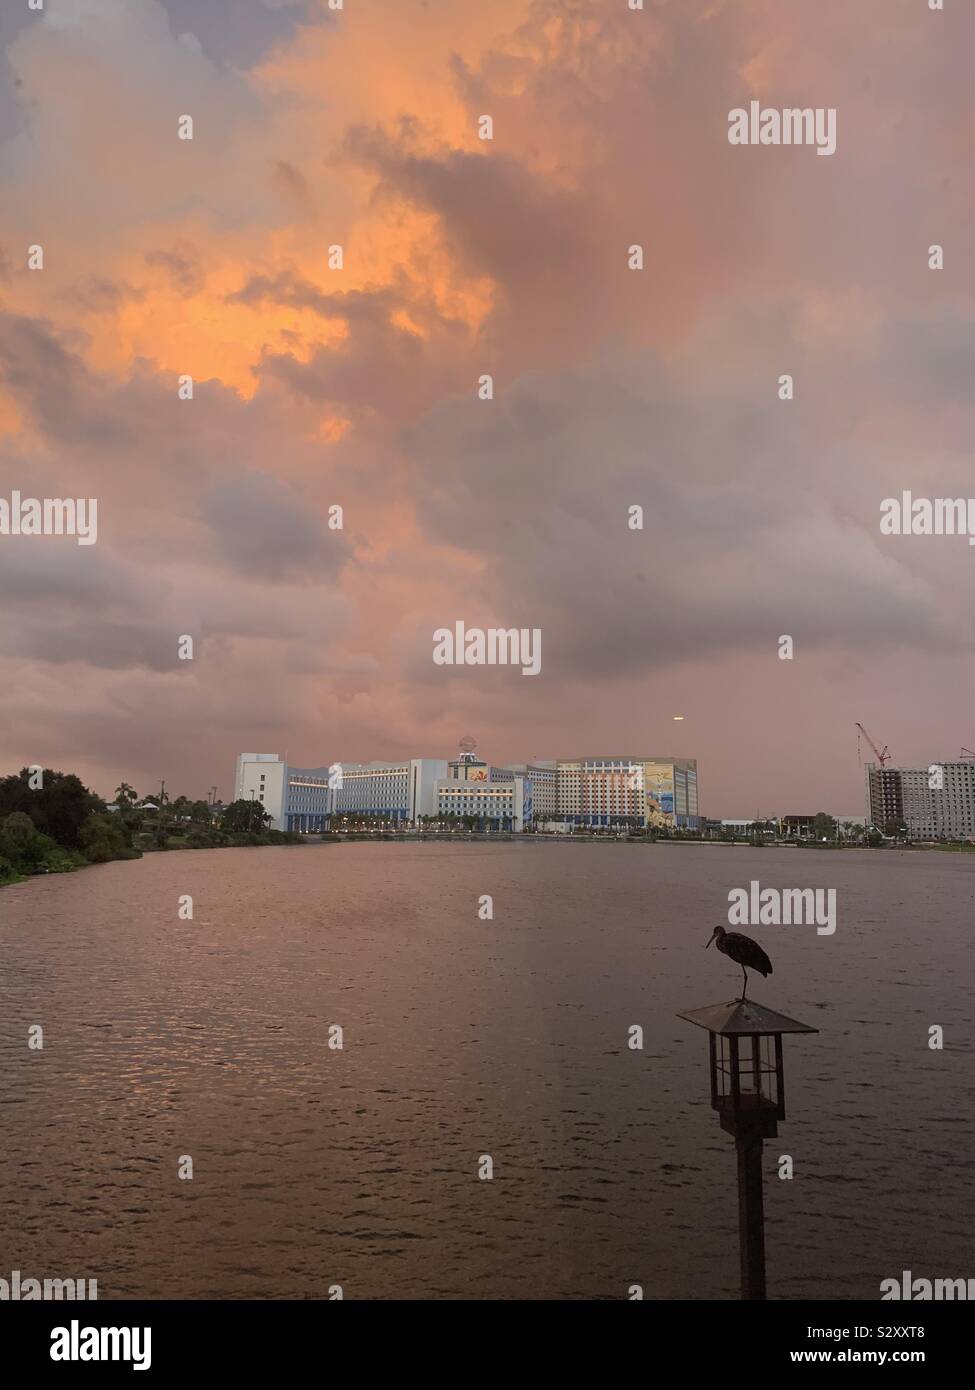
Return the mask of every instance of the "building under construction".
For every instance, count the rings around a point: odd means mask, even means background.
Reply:
[[[966,840],[975,837],[975,761],[962,760],[934,763],[925,769],[892,767],[870,762],[865,765],[867,789],[869,823],[883,835],[906,835],[910,839],[943,840]]]

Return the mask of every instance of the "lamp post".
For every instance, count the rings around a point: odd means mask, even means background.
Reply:
[[[709,1035],[709,1065],[712,1108],[718,1112],[721,1128],[734,1136],[737,1150],[741,1295],[744,1300],[765,1300],[766,1292],[762,1164],[763,1139],[777,1136],[777,1122],[785,1118],[784,1087],[783,1034],[815,1033],[819,1030],[744,999],[679,1013],[678,1017],[705,1029]]]

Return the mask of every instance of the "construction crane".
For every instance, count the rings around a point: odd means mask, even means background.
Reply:
[[[882,752],[875,744],[861,723],[857,722],[856,725],[860,733],[866,740],[873,752],[881,768],[885,767],[886,762],[891,760],[892,756],[888,751],[888,747],[885,743]],[[858,763],[862,764],[860,757],[860,741],[858,735]]]
[[[975,751],[962,747],[960,751],[960,761],[965,762],[975,761]]]

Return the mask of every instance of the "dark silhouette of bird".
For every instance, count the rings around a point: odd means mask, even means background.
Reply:
[[[766,977],[774,972],[768,956],[758,943],[748,936],[735,932],[728,932],[720,925],[715,927],[706,947],[715,941],[718,950],[740,965],[743,971],[744,981],[742,1001],[746,999],[747,985],[747,966]]]

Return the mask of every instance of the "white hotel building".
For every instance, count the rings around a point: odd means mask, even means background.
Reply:
[[[258,799],[271,817],[271,828],[309,833],[327,829],[332,816],[340,817],[343,813],[376,816],[393,821],[417,821],[421,816],[437,814],[436,782],[447,775],[448,760],[414,759],[396,763],[338,764],[309,769],[290,767],[277,754],[245,753],[237,757],[234,799]]]
[[[378,816],[393,821],[416,822],[422,817],[437,814],[437,782],[447,776],[448,764],[446,760],[428,759],[412,759],[395,763],[341,764],[341,783],[334,791],[333,811],[338,818],[344,813]]]
[[[438,813],[443,816],[473,817],[480,821],[494,821],[502,829],[521,831],[533,821],[531,783],[528,776],[514,770],[491,766],[476,758],[473,753],[466,753],[448,764],[449,775],[437,782]]]
[[[525,778],[509,770],[487,765],[468,753],[456,760],[418,759],[397,763],[342,764],[340,785],[333,792],[333,814],[339,822],[343,815],[371,815],[394,822],[417,823],[421,818],[452,815],[496,822],[504,828],[522,830],[526,822]],[[528,824],[531,818],[530,789],[527,798]]]
[[[312,832],[327,829],[331,808],[328,767],[305,769],[290,766],[281,760],[277,754],[241,753],[236,762],[233,800],[259,800],[271,818],[270,824],[273,829]]]

